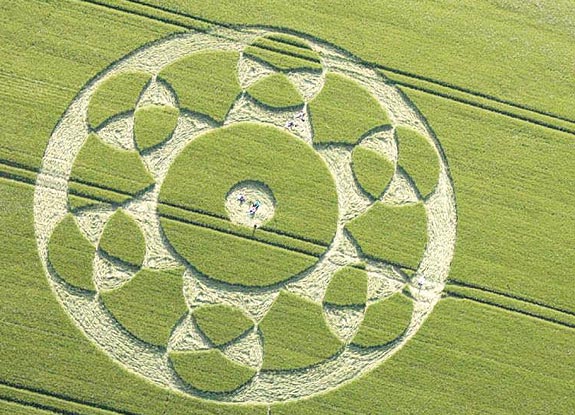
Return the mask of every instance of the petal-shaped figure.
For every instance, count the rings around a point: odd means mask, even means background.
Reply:
[[[84,236],[77,225],[72,215],[68,214],[57,226],[50,239],[48,249],[48,257],[51,265],[60,277],[72,286],[87,290],[96,290],[92,279],[93,263],[95,249]]]
[[[332,278],[325,293],[324,303],[331,305],[344,307],[349,306],[362,306],[366,304],[367,288],[367,273],[365,270],[352,267],[346,267],[335,273]]]
[[[129,72],[114,76],[106,80],[95,92],[90,101],[88,108],[88,120],[91,127],[96,128],[106,120],[111,117],[118,114],[129,111],[134,109],[142,91],[145,85],[151,78],[150,74],[139,72]]]
[[[147,150],[164,142],[169,139],[176,126],[179,115],[179,110],[173,107],[166,105],[148,105],[137,109],[134,116],[134,137],[137,148],[141,151]]]
[[[101,297],[106,307],[120,324],[133,335],[143,341],[156,346],[165,347],[168,343],[172,330],[178,321],[188,310],[183,294],[182,282],[182,275],[183,269],[157,271],[145,269],[138,272],[131,280],[121,287],[115,290],[101,293]]]
[[[223,353],[215,349],[205,351],[183,352],[171,352],[169,356],[173,367],[182,380],[193,388],[207,392],[220,393],[231,392],[245,384],[255,375],[256,371],[250,367],[236,363],[225,357]]]
[[[138,267],[142,265],[146,250],[145,240],[140,228],[134,220],[119,208],[111,217],[105,227],[99,243],[99,249],[107,256],[133,267]]]
[[[277,108],[291,107],[303,104],[303,98],[299,92],[285,75],[281,73],[276,73],[260,80],[251,86],[247,91],[255,99],[266,105]]]
[[[380,155],[374,151],[363,147],[357,147],[353,150],[352,157],[353,171],[355,176],[362,188],[374,198],[378,199],[382,194],[389,183],[395,171],[395,167],[393,163],[389,161],[386,157]]]
[[[367,255],[405,268],[417,268],[420,262],[427,243],[426,214],[422,203],[400,206],[388,205],[381,203],[377,203],[363,215],[355,219],[346,226],[348,230],[359,245],[362,252]]]
[[[180,107],[195,112],[207,115],[217,121],[222,122],[237,96],[242,92],[236,74],[237,63],[240,55],[236,52],[211,51],[193,54],[172,64],[161,71],[160,76],[170,84],[178,96]]]
[[[339,351],[342,346],[341,341],[331,333],[324,319],[321,306],[294,294],[282,291],[274,304],[259,326],[262,332],[264,347],[264,359],[262,369],[279,370],[286,370],[306,367],[322,361],[332,356]]]
[[[321,71],[322,68],[319,54],[311,49],[311,48],[306,42],[292,36],[280,34],[275,34],[259,38],[244,50],[244,54],[261,61],[280,71],[301,70],[306,70]]]
[[[436,151],[427,139],[415,131],[401,127],[396,128],[396,134],[398,145],[399,164],[411,178],[416,186],[421,196],[425,197],[431,193],[437,184],[439,176],[439,159]]]
[[[364,319],[357,333],[353,339],[353,344],[365,347],[372,347],[384,345],[398,338],[405,330],[408,326],[411,320],[413,309],[413,301],[400,292],[387,298],[381,300],[368,306]]]
[[[220,346],[229,343],[237,338],[253,327],[253,323],[240,309],[221,304],[222,305],[207,305],[193,310],[192,316],[200,329],[213,344]]]
[[[95,200],[108,203],[122,203],[153,184],[153,180],[136,151],[121,150],[106,144],[95,134],[90,134],[74,162],[69,184],[69,195],[79,196],[70,200],[70,205],[74,208],[88,204],[80,201],[79,197]]]
[[[325,85],[319,94],[310,103],[310,116],[314,133],[314,144],[333,142],[352,144],[356,144],[360,137],[376,127],[389,124],[388,116],[377,100],[364,88],[351,79],[339,75],[328,73],[325,79]]]

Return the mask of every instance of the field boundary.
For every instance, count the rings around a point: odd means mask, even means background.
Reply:
[[[512,118],[521,121],[569,134],[575,136],[575,120],[555,113],[546,111],[527,105],[508,100],[443,81],[373,62],[365,62],[365,64],[382,73],[393,83],[403,87],[422,92]],[[114,2],[110,0],[78,0],[86,3],[112,9],[117,11],[157,20],[172,25],[203,32],[207,32],[211,26],[217,26],[232,29],[240,27],[240,25],[227,24],[181,12],[162,6],[153,5],[147,2],[139,0],[118,0]],[[416,82],[427,84],[429,86],[417,85]],[[196,23],[189,25],[190,21]],[[288,31],[294,31],[284,28]]]

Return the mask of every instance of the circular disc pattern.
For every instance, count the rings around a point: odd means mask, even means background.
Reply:
[[[171,165],[159,195],[159,202],[195,211],[210,212],[223,216],[225,207],[223,203],[229,190],[239,183],[249,180],[261,183],[262,187],[271,189],[275,202],[275,214],[265,228],[279,235],[295,235],[302,240],[319,240],[325,243],[324,252],[334,236],[337,223],[337,196],[332,177],[326,165],[310,146],[291,134],[273,127],[243,123],[238,123],[211,131],[195,139],[182,151]],[[240,248],[245,243],[233,234],[215,233],[201,229],[193,231],[176,226],[167,218],[161,220],[164,233],[173,247],[188,263],[207,276],[226,283],[247,286],[268,286],[289,279],[313,265],[311,261],[293,261],[291,252],[283,256],[275,245],[263,245],[247,249]],[[254,216],[259,212],[261,200],[244,200],[243,207],[245,217],[249,218],[251,206]],[[220,261],[214,263],[209,260],[214,253],[201,248],[210,244],[205,239],[219,239],[213,248],[220,252]],[[306,218],[320,214],[324,217],[322,228],[309,228]],[[262,269],[258,263],[264,260],[270,261],[270,265]],[[286,262],[283,268],[273,267],[276,262]],[[249,265],[255,265],[261,275],[253,275],[257,272]],[[194,180],[184,180],[191,175]]]
[[[379,73],[342,50],[310,37],[256,27],[172,36],[145,46],[110,66],[83,88],[70,105],[50,138],[36,185],[34,203],[35,228],[40,257],[54,293],[82,332],[106,353],[129,370],[159,385],[196,397],[233,403],[269,403],[299,399],[339,387],[380,365],[414,336],[440,298],[453,254],[456,235],[455,197],[446,159],[435,136],[413,104]]]

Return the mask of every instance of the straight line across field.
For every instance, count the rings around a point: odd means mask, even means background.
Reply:
[[[540,115],[575,124],[575,120],[550,112],[541,110],[527,105],[519,104],[509,100],[502,99],[498,97],[469,89],[421,75],[380,64],[370,62],[370,64],[384,71],[410,78],[435,84],[439,86],[451,89],[481,98],[493,101],[520,109],[532,112]],[[152,4],[142,0],[123,0],[124,2],[135,4],[159,11],[185,18],[198,22],[205,25],[209,25],[227,27],[233,27],[233,25],[226,24],[186,13],[181,12],[165,7]],[[91,2],[96,0],[82,0]],[[103,4],[102,0],[98,2]]]
[[[186,225],[199,226],[268,245],[318,258],[329,245],[318,241],[264,227],[259,228],[256,233],[251,230],[240,231],[230,227],[231,223],[228,218],[211,212],[176,205],[165,202],[158,202],[161,211],[160,216],[169,220],[176,221]],[[94,183],[70,179],[69,193],[84,199],[109,204],[117,204],[116,200],[89,193],[91,189],[96,190],[119,194],[119,195],[133,197],[134,194]],[[34,185],[37,172],[36,168],[26,166],[6,160],[0,160],[0,176],[11,180]],[[400,264],[396,264],[402,268],[407,269],[413,268]],[[75,185],[81,185],[80,191]]]
[[[327,245],[312,242],[292,236],[288,236],[266,229],[257,229],[257,237],[249,232],[235,232],[229,228],[230,220],[209,212],[202,212],[163,203],[161,207],[165,211],[159,215],[169,220],[173,220],[188,226],[198,226],[260,243],[269,245],[282,249],[318,258]],[[469,300],[485,304],[571,328],[575,328],[575,312],[551,306],[535,300],[525,298],[459,281],[448,281],[445,292],[448,296]],[[28,185],[35,185],[37,169],[9,161],[0,160],[0,177]],[[84,192],[78,192],[77,196],[98,202],[114,204],[114,201],[92,195],[88,197]],[[104,189],[111,192],[125,193],[109,188]],[[402,269],[413,269],[399,264]],[[291,243],[282,243],[282,240],[291,240]],[[95,189],[101,190],[101,186],[94,186]],[[74,189],[70,188],[70,193],[74,194]],[[91,185],[84,184],[88,189]]]
[[[439,97],[499,114],[525,122],[537,125],[542,127],[575,135],[575,120],[553,113],[545,111],[490,95],[431,78],[376,63],[370,62],[368,65],[381,72],[393,82],[402,87],[419,91]],[[99,6],[113,9],[117,11],[136,15],[141,17],[153,19],[182,28],[205,32],[212,26],[233,27],[228,25],[169,9],[165,7],[153,5],[139,0],[121,0],[113,3],[108,0],[81,0],[81,1]],[[277,50],[282,54],[286,51]]]
[[[16,384],[2,380],[0,380],[0,402],[7,402],[29,408],[33,408],[43,412],[48,412],[66,415],[137,415],[134,413],[86,401],[61,394]]]

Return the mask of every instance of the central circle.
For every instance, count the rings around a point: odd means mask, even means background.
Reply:
[[[295,136],[279,128],[255,123],[239,123],[208,132],[196,138],[183,148],[172,163],[161,188],[158,209],[163,232],[170,244],[181,257],[198,272],[217,281],[244,287],[269,287],[286,281],[312,267],[329,247],[336,231],[338,215],[337,194],[332,176],[327,166],[313,148]]]
[[[262,182],[247,180],[238,183],[231,188],[226,197],[225,206],[230,221],[235,224],[252,228],[256,228],[261,226],[272,219],[274,215],[276,202],[273,193],[269,187]]]

